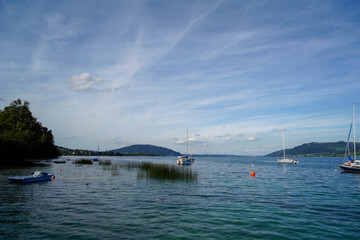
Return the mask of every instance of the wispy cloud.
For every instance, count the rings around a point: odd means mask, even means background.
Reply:
[[[327,139],[342,139],[352,113],[346,109],[353,101],[360,88],[359,75],[360,31],[356,20],[358,3],[352,0],[350,4],[334,1],[324,3],[308,2],[293,2],[289,3],[258,1],[192,1],[165,2],[160,6],[148,1],[114,1],[103,3],[94,2],[84,5],[65,1],[50,4],[39,2],[25,6],[15,1],[3,3],[4,7],[0,9],[2,33],[0,39],[0,96],[8,101],[20,97],[30,101],[34,113],[52,130],[59,145],[75,145],[80,148],[94,147],[100,138],[105,139],[103,148],[130,143],[147,142],[181,150],[186,142],[183,138],[184,130],[188,127],[198,134],[188,139],[198,152],[244,153],[245,149],[258,151],[249,153],[260,154],[281,145],[281,127],[286,127],[288,145],[293,146],[308,140]],[[64,136],[79,136],[73,142]],[[102,93],[95,98],[93,93]]]

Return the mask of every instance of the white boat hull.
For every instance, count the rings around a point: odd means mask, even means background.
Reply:
[[[285,159],[278,159],[277,162],[280,163],[293,164],[297,164],[298,162],[298,161],[293,159],[289,159],[283,158]]]
[[[192,163],[192,161],[190,160],[177,160],[177,164],[180,165],[191,165]]]

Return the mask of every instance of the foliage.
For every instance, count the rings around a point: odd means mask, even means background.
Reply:
[[[0,163],[7,163],[18,162],[19,160],[30,159],[37,159],[57,157],[58,153],[54,143],[54,139],[51,131],[42,125],[32,114],[29,108],[29,102],[25,101],[23,102],[19,99],[12,102],[11,104],[0,111]]]
[[[72,149],[59,146],[56,146],[58,151],[61,154],[59,155],[78,156],[155,156],[152,154],[140,154],[132,153],[134,154],[128,153],[122,153],[110,151],[97,151],[78,149]]]
[[[91,159],[78,159],[76,160],[72,163],[77,164],[91,164],[89,165],[93,164],[93,161]]]

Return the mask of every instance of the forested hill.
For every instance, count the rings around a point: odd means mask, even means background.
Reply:
[[[303,156],[306,157],[315,157],[319,156],[330,157],[339,157],[344,155],[345,148],[346,146],[346,142],[340,141],[338,142],[330,142],[320,143],[316,142],[306,143],[302,145],[295,147],[291,149],[286,149],[286,156],[299,157]],[[266,155],[264,156],[273,157],[281,157],[283,153],[282,154],[283,150],[280,150]],[[354,145],[350,144],[349,144],[352,150]]]
[[[175,156],[182,155],[178,152],[176,152],[170,149],[162,147],[151,145],[143,145],[139,144],[141,145],[133,145],[126,147],[113,150],[110,151],[119,153],[128,154],[139,154],[161,156]]]

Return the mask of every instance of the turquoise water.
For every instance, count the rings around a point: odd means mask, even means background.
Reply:
[[[51,164],[23,169],[0,169],[0,238],[7,239],[177,239],[360,239],[360,174],[342,173],[338,167],[342,160],[338,158],[299,158],[299,165],[279,165],[275,158],[255,157],[197,157],[194,165],[190,166],[198,175],[198,180],[194,182],[173,181],[138,178],[136,170],[119,169],[119,172],[106,171],[99,165]],[[8,183],[7,176],[29,174],[35,170],[43,170],[56,175],[55,181],[22,185]],[[148,161],[174,164],[177,158],[145,157],[106,157],[114,162],[127,161]],[[249,175],[253,169],[256,173],[255,178]]]

